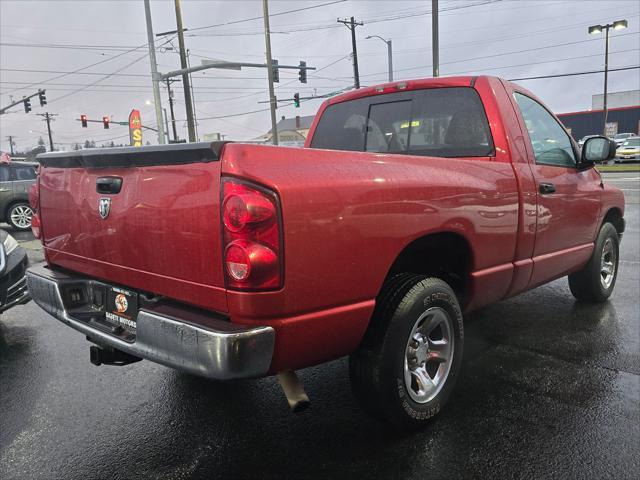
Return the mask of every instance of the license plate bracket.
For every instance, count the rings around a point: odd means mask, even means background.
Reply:
[[[107,290],[105,310],[105,320],[111,324],[124,328],[134,334],[136,334],[138,309],[138,294],[136,293],[119,287],[109,286]]]

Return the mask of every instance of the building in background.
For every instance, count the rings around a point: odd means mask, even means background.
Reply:
[[[640,105],[640,90],[630,90],[632,91],[613,92],[607,94],[607,103],[609,109]],[[592,110],[599,110],[603,109],[603,94],[592,95]]]
[[[288,119],[283,116],[276,126],[278,134],[278,144],[284,146],[303,146],[315,115],[310,116],[298,116]],[[272,137],[272,133],[270,129],[267,133],[254,139],[254,141],[265,143],[271,143]]]
[[[613,92],[607,95],[608,110],[607,121],[607,135],[612,136],[618,133],[631,133],[640,134],[640,90],[631,90],[633,91]],[[592,110],[567,113],[557,115],[574,139],[578,140],[587,135],[598,135],[603,133],[604,118],[603,103],[603,94],[592,95]]]

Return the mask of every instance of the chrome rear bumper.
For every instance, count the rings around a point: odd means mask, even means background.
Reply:
[[[97,284],[101,283],[91,279],[73,276],[40,266],[27,269],[27,282],[31,296],[36,303],[48,313],[69,326],[81,332],[100,345],[112,347],[130,354],[197,375],[220,380],[264,376],[268,371],[274,350],[275,332],[271,327],[242,328],[227,321],[207,317],[206,326],[194,324],[191,312],[173,309],[170,314],[142,307],[138,313],[135,340],[130,343],[102,328],[92,318],[91,308],[97,316],[101,313],[87,301],[85,305],[69,307],[65,289],[70,288],[90,291]]]

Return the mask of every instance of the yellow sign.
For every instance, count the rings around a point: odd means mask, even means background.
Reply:
[[[130,140],[130,144],[137,147],[142,146],[142,125],[141,118],[139,110],[133,109],[130,114],[129,119]]]

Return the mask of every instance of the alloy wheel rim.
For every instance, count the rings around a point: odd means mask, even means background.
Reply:
[[[607,238],[603,246],[601,257],[600,279],[602,287],[606,290],[610,288],[614,280],[617,266],[616,261],[617,257],[613,242],[611,238]]]
[[[11,215],[11,219],[14,225],[18,226],[20,228],[31,228],[31,220],[33,212],[31,208],[23,205],[19,205],[12,210]]]
[[[440,392],[448,377],[451,368],[454,350],[454,341],[452,320],[448,313],[440,307],[431,307],[420,316],[413,327],[407,343],[404,361],[404,376],[405,386],[411,399],[417,403],[428,403]]]

